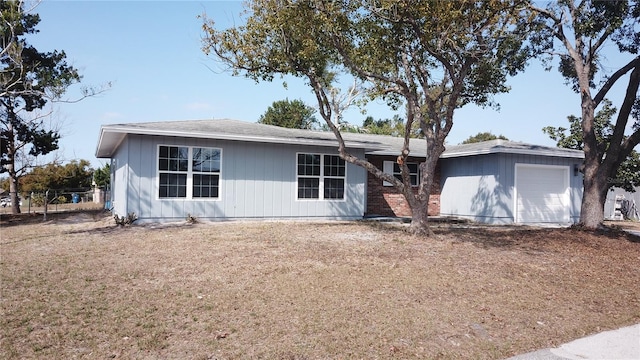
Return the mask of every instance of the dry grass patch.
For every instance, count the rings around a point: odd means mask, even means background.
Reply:
[[[596,234],[567,229],[484,228],[437,227],[433,239],[410,237],[397,226],[372,223],[246,222],[186,225],[114,227],[112,219],[77,214],[43,223],[35,222],[1,227],[0,267],[3,319],[0,358],[179,358],[212,359],[260,358],[279,359],[356,358],[455,358],[496,359],[551,346],[598,331],[640,322],[640,240],[619,232]]]

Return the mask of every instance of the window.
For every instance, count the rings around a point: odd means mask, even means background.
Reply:
[[[219,192],[221,153],[221,149],[210,148],[174,146],[165,146],[161,145],[158,152],[159,190],[158,194],[159,198],[219,198]]]
[[[400,165],[395,162],[391,161],[384,161],[383,166],[385,173],[390,173],[396,178],[402,181]],[[416,163],[407,163],[407,167],[409,168],[409,174],[410,178],[411,186],[419,186],[419,165]],[[391,183],[385,182],[382,184],[385,186],[391,186]]]
[[[297,154],[297,199],[344,199],[346,170],[345,161],[336,155],[304,154]]]
[[[204,148],[194,148],[192,158],[193,184],[193,198],[219,198],[219,184],[220,162],[220,149]]]
[[[338,156],[332,155],[324,155],[324,199],[344,199],[345,177],[345,169],[346,169],[344,160]]]
[[[298,199],[315,199],[319,198],[321,163],[321,156],[316,154],[298,154],[297,157],[298,193]]]
[[[188,167],[188,147],[166,146],[160,146],[159,151],[158,163],[159,175],[159,198],[175,198],[186,197],[186,191],[187,185],[186,183]]]

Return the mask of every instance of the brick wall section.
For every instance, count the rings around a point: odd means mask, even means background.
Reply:
[[[370,216],[391,216],[406,217],[411,216],[411,211],[409,206],[403,195],[397,191],[394,187],[388,186],[383,186],[383,181],[377,178],[370,173],[367,173],[367,207],[365,215]],[[428,212],[429,216],[436,216],[440,214],[440,167],[437,166],[434,180],[429,199]],[[369,156],[368,160],[380,169],[383,169],[383,161],[395,161],[396,157]],[[418,160],[409,158],[407,162],[421,162]],[[417,187],[415,190],[417,194]]]

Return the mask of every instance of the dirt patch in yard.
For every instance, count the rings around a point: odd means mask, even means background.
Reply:
[[[604,222],[605,226],[615,229],[619,230],[622,229],[626,229],[631,230],[640,231],[640,221],[624,220],[626,221],[606,221]]]
[[[615,229],[597,234],[573,229],[548,229],[523,227],[435,226],[433,238],[410,237],[400,225],[371,222],[242,222],[116,227],[110,217],[74,213],[43,222],[30,222],[19,225],[2,224],[0,246],[0,284],[3,319],[0,358],[190,358],[194,359],[443,358],[499,359],[542,348],[551,347],[585,335],[640,322],[640,239]]]

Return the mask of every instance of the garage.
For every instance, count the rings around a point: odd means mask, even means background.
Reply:
[[[516,164],[515,171],[515,223],[570,223],[570,216],[569,171],[569,166],[538,165],[527,164]]]

